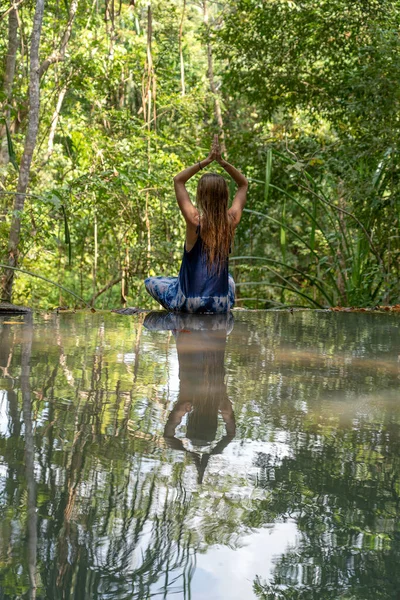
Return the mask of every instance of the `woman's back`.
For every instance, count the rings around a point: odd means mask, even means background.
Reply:
[[[227,296],[229,291],[228,270],[228,258],[221,264],[219,269],[217,264],[210,268],[207,261],[207,255],[204,248],[204,244],[199,231],[197,240],[191,250],[187,251],[185,246],[179,275],[180,285],[183,293],[187,298],[201,297],[206,298]]]

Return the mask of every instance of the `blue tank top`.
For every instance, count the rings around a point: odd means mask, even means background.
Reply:
[[[198,237],[194,245],[190,251],[186,251],[186,244],[184,244],[184,251],[179,276],[180,287],[183,293],[187,298],[200,297],[204,298],[206,297],[227,296],[229,291],[228,272],[228,256],[219,273],[215,267],[210,271],[208,270],[205,250],[203,241],[200,235],[198,227]]]

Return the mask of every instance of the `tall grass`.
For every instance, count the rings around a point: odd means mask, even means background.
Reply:
[[[263,185],[263,210],[245,209],[246,213],[257,219],[260,232],[265,230],[263,225],[266,221],[270,223],[269,237],[276,240],[276,248],[280,248],[282,260],[277,260],[275,250],[273,255],[243,253],[231,258],[239,274],[238,289],[257,290],[254,299],[258,298],[260,290],[263,299],[271,295],[271,303],[276,302],[274,288],[281,289],[281,305],[286,305],[283,294],[288,298],[300,300],[303,305],[315,307],[342,306],[360,306],[373,305],[383,300],[386,268],[367,228],[348,208],[340,197],[334,195],[334,188],[327,194],[323,188],[300,162],[274,149],[268,149],[266,157],[265,179],[248,178],[250,182]],[[290,191],[272,182],[272,156],[284,163],[288,169],[296,173],[295,188],[292,180]],[[374,176],[376,185],[381,185],[384,175],[380,172]],[[270,202],[273,193],[274,203]],[[247,279],[250,272],[252,277]]]

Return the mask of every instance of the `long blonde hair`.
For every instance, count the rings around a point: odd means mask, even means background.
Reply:
[[[215,268],[220,271],[229,254],[234,234],[234,229],[232,220],[228,217],[228,204],[229,194],[227,182],[223,176],[215,173],[206,173],[200,178],[197,188],[197,194],[196,198],[198,207],[202,217],[201,228],[201,235],[206,253],[208,270]]]

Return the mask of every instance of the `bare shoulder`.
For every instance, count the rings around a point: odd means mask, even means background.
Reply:
[[[193,247],[197,240],[198,236],[198,220],[196,224],[192,224],[187,221],[186,222],[186,228],[185,247],[187,251],[190,251]]]
[[[195,230],[199,224],[199,213],[197,209],[192,205],[192,207],[187,210],[184,214],[184,216],[187,226],[188,229],[193,229]]]

